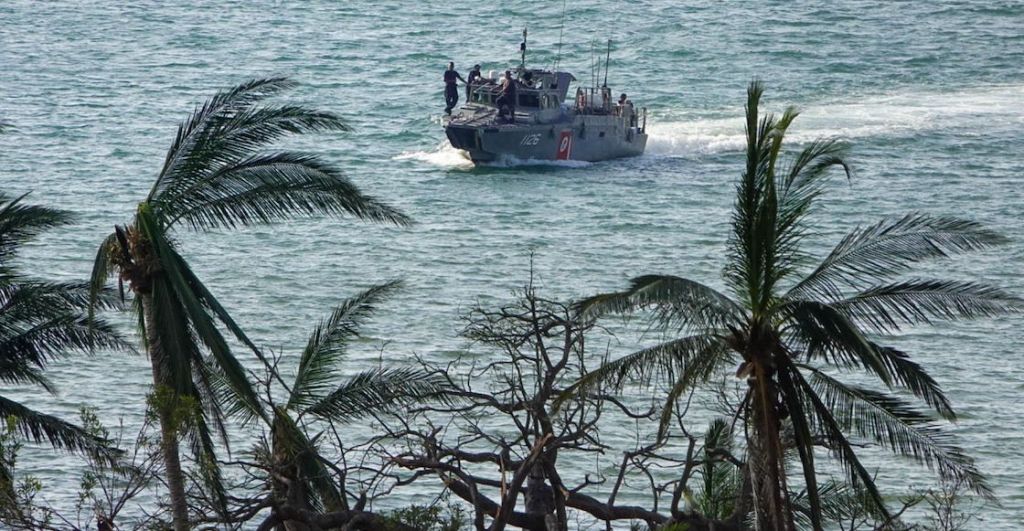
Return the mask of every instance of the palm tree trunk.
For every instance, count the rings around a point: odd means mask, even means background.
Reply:
[[[761,363],[755,363],[754,373],[756,380],[752,398],[754,436],[749,445],[752,465],[750,471],[754,497],[757,526],[758,531],[792,531],[794,526],[788,500],[780,435],[779,419],[776,405],[778,392],[767,373],[767,368]]]
[[[181,466],[178,442],[178,430],[173,418],[173,403],[169,403],[164,397],[154,401],[160,425],[161,439],[161,450],[164,460],[165,472],[169,494],[174,531],[189,531],[189,519],[184,476]],[[155,318],[152,295],[148,293],[139,294],[143,308],[148,348],[153,375],[154,391],[159,398],[159,391],[166,388],[167,378],[164,367],[165,353],[155,331]]]

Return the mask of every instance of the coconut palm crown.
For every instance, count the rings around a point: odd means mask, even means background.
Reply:
[[[349,215],[366,220],[396,224],[409,224],[408,217],[378,200],[363,193],[336,167],[317,156],[289,151],[267,151],[268,146],[286,135],[327,131],[346,131],[350,128],[336,115],[295,105],[267,105],[264,100],[296,85],[283,77],[252,80],[218,94],[196,109],[181,125],[149,193],[138,206],[130,224],[115,227],[97,251],[92,278],[92,289],[99,290],[113,272],[134,292],[134,306],[144,344],[151,360],[162,434],[168,479],[176,530],[188,528],[183,481],[177,454],[177,432],[187,434],[211,485],[219,485],[212,434],[216,430],[226,442],[224,418],[233,413],[248,421],[263,413],[242,364],[234,356],[221,331],[221,326],[260,356],[257,348],[192,270],[179,251],[177,228],[205,231],[269,223],[304,216]]]
[[[779,531],[794,529],[794,506],[787,483],[784,453],[795,446],[799,458],[812,528],[822,529],[822,509],[815,469],[815,446],[823,446],[843,465],[849,484],[862,491],[881,515],[888,513],[873,476],[857,456],[851,438],[871,441],[899,455],[909,456],[937,471],[943,477],[960,479],[980,494],[991,494],[981,474],[936,418],[955,420],[955,410],[935,379],[901,350],[879,344],[877,337],[938,320],[994,316],[1023,309],[1022,300],[1000,289],[975,282],[903,278],[915,263],[1001,244],[1005,238],[972,222],[948,217],[912,214],[853,230],[816,266],[800,247],[812,228],[807,215],[836,167],[851,176],[844,145],[834,140],[813,141],[792,158],[782,156],[783,139],[798,113],[788,108],[781,117],[758,115],[763,86],[755,80],[749,88],[746,106],[746,167],[739,181],[723,273],[727,294],[696,281],[664,274],[635,277],[625,291],[594,296],[580,302],[580,311],[593,315],[647,310],[664,329],[680,337],[611,361],[573,385],[572,393],[609,383],[619,386],[631,375],[646,379],[668,375],[671,381],[666,413],[676,398],[717,372],[730,367],[749,384],[739,414],[745,422],[749,466],[758,529]],[[842,373],[861,371],[877,379],[886,391],[843,382]],[[910,393],[920,402],[908,402]]]
[[[35,279],[21,273],[15,263],[20,247],[46,230],[69,223],[72,217],[65,211],[23,203],[24,195],[14,198],[0,192],[0,381],[6,384],[39,386],[52,394],[56,389],[43,372],[50,362],[74,352],[90,353],[98,349],[117,349],[128,347],[109,325],[101,321],[89,322],[87,315],[90,293],[88,284],[83,282],[52,282]],[[0,418],[10,421],[20,434],[36,442],[47,442],[56,448],[97,453],[102,456],[113,457],[113,452],[105,441],[77,426],[50,415],[37,411],[4,396],[0,396]],[[13,485],[8,463],[0,458],[0,495],[7,494]],[[111,291],[105,290],[97,294],[97,302],[105,307],[113,307],[117,302]]]

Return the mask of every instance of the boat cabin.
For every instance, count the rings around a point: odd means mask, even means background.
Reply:
[[[565,100],[569,85],[575,78],[569,72],[554,72],[536,69],[518,70],[515,80],[517,84],[516,91],[517,98],[516,105],[516,110],[520,112],[533,112],[559,108]],[[480,84],[474,83],[470,95],[469,103],[474,103],[482,105],[494,106],[501,93],[500,79],[496,80],[485,79],[484,83]]]

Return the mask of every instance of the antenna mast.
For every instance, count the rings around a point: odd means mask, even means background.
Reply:
[[[559,39],[554,67],[552,70],[557,71],[560,63],[560,56],[563,39],[564,22],[566,5],[566,0],[563,0],[562,12],[560,26]]]
[[[610,53],[611,39],[609,39],[607,43],[606,59],[605,68],[605,73],[603,87],[607,89],[608,67],[609,67]]]
[[[524,27],[523,34],[523,40],[520,45],[521,53],[521,69],[525,71],[525,62],[527,43],[527,28]]]

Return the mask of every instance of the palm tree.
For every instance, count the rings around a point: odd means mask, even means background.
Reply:
[[[287,483],[273,479],[275,497],[295,509],[330,512],[349,509],[344,493],[328,466],[329,459],[322,454],[318,443],[325,425],[338,422],[348,422],[387,411],[397,406],[411,405],[426,400],[445,400],[444,392],[450,388],[447,379],[437,374],[409,368],[380,368],[363,371],[341,381],[339,370],[350,342],[359,336],[359,327],[381,302],[399,287],[399,282],[389,282],[371,288],[341,303],[329,317],[314,328],[300,357],[294,380],[287,387],[287,402],[283,405],[272,405],[271,448],[266,452],[276,476],[289,478]],[[309,529],[297,522],[285,522],[289,530]]]
[[[53,394],[55,388],[42,372],[49,362],[73,352],[90,352],[100,348],[123,348],[127,346],[106,323],[99,321],[89,324],[86,314],[89,300],[88,283],[50,282],[33,279],[21,274],[13,264],[21,245],[31,240],[45,230],[70,223],[71,215],[64,211],[23,203],[24,195],[13,199],[0,191],[0,381],[9,384],[36,385]],[[14,400],[0,396],[0,418],[9,419],[22,435],[36,442],[46,441],[54,447],[67,450],[96,453],[102,456],[113,457],[113,450],[108,447],[108,442],[75,425],[25,406]],[[0,458],[0,496],[11,496],[12,478],[8,463]],[[99,293],[99,303],[110,308],[116,301],[109,290]]]
[[[156,412],[161,426],[162,446],[175,529],[188,529],[188,515],[178,447],[178,433],[187,434],[207,481],[218,492],[219,474],[214,461],[213,427],[225,441],[224,416],[235,413],[246,422],[261,414],[260,404],[243,368],[218,329],[217,321],[259,356],[259,351],[195,274],[179,251],[173,235],[180,226],[199,231],[267,223],[316,214],[351,215],[367,220],[399,224],[410,222],[403,214],[358,190],[338,169],[316,156],[286,151],[264,152],[265,147],[285,135],[321,131],[348,131],[348,126],[336,115],[293,105],[260,105],[267,98],[295,85],[285,78],[256,79],[215,95],[182,123],[152,189],[138,207],[131,224],[116,227],[99,248],[93,270],[92,287],[97,291],[115,270],[134,294],[134,306],[143,341],[151,360]]]
[[[779,159],[785,134],[798,114],[790,108],[779,118],[758,115],[762,84],[751,83],[746,106],[746,167],[739,183],[723,275],[729,294],[695,281],[665,274],[635,277],[625,291],[594,296],[579,303],[582,311],[594,315],[651,310],[657,323],[682,336],[612,361],[575,383],[574,393],[608,381],[620,385],[628,375],[668,375],[673,379],[667,405],[716,372],[730,366],[749,383],[740,411],[746,423],[746,440],[758,530],[791,530],[794,524],[783,453],[794,445],[802,468],[812,527],[822,529],[822,511],[814,465],[816,445],[823,445],[842,463],[849,483],[861,490],[883,515],[886,509],[873,478],[856,454],[848,436],[870,439],[899,455],[911,456],[947,477],[961,479],[982,495],[990,492],[972,460],[959,449],[934,418],[897,394],[845,383],[838,375],[853,370],[867,372],[892,392],[909,391],[943,419],[955,420],[953,408],[937,382],[903,351],[876,343],[873,334],[893,333],[905,327],[939,320],[993,316],[1023,309],[1023,301],[997,288],[973,282],[899,278],[917,262],[1001,244],[1005,239],[971,221],[913,214],[853,230],[815,268],[800,246],[812,228],[807,217],[832,168],[841,168],[850,176],[843,145],[830,139],[812,142],[791,159]]]

